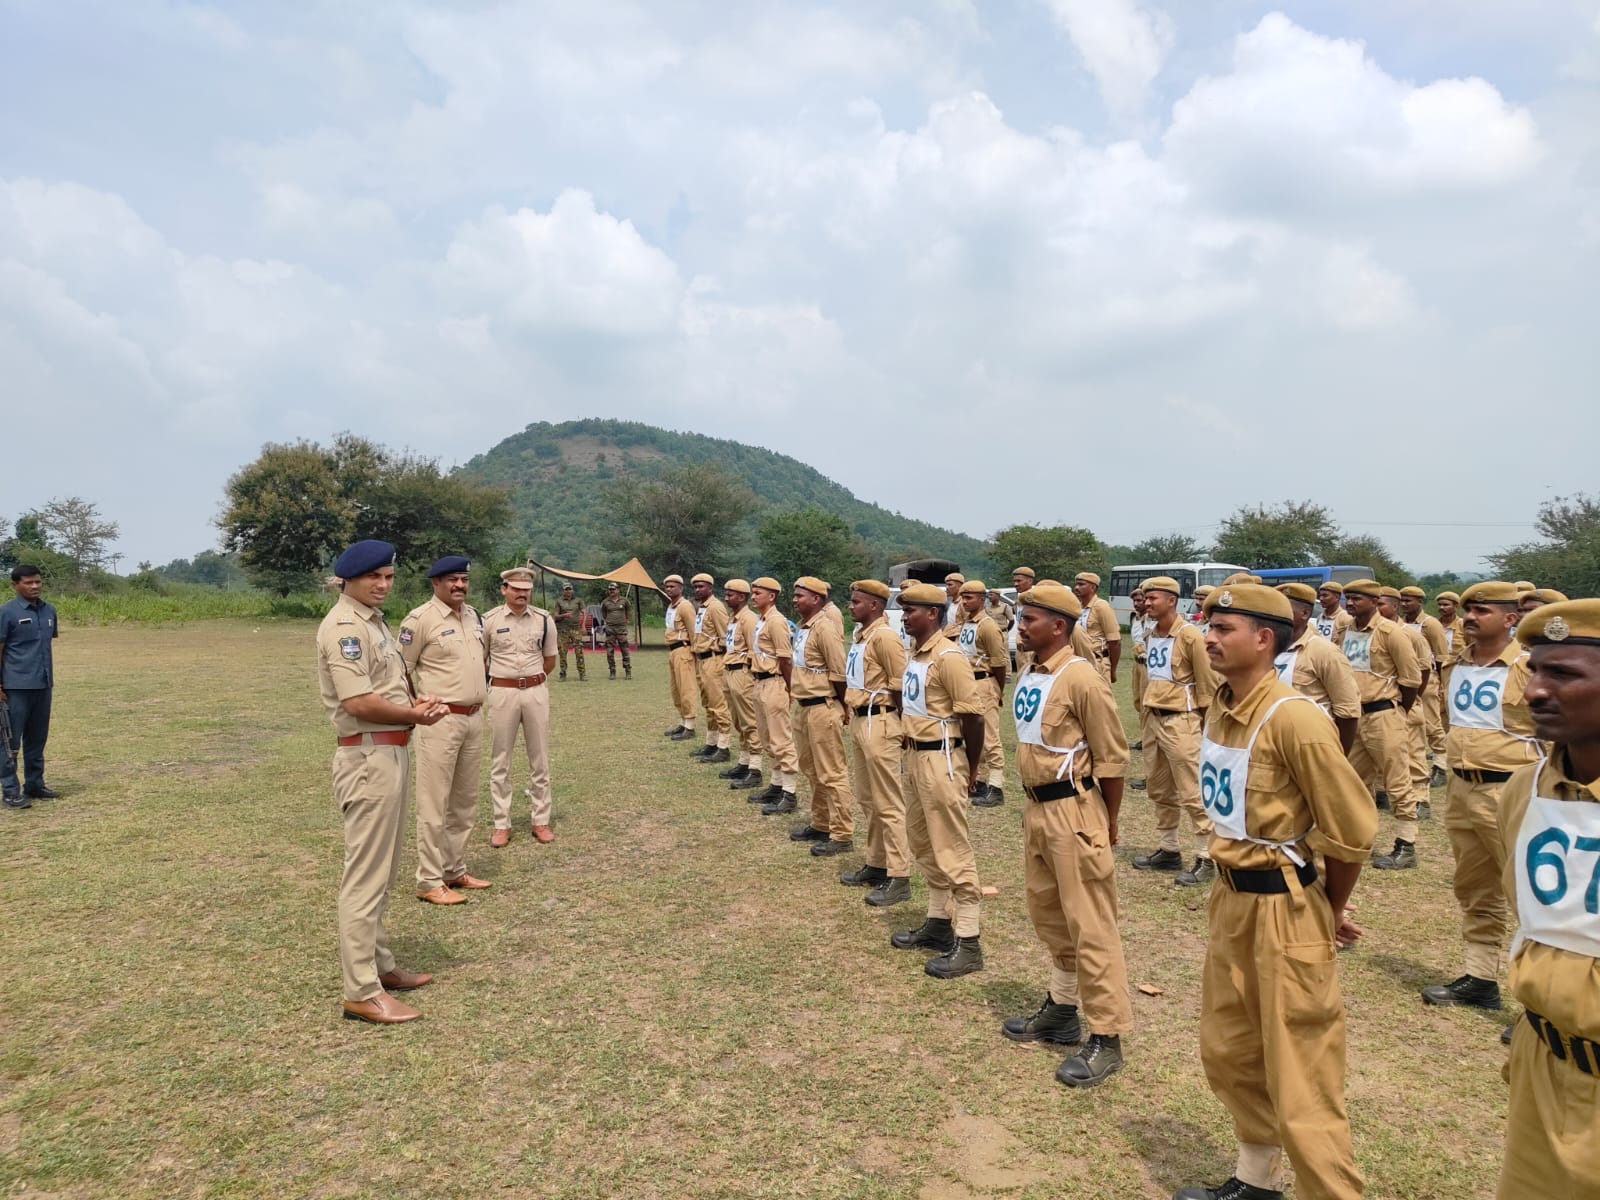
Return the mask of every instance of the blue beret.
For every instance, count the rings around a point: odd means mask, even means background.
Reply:
[[[378,540],[363,540],[352,545],[339,556],[334,565],[334,573],[338,578],[347,580],[357,578],[394,563],[397,550],[392,544]]]
[[[464,556],[456,555],[448,555],[441,558],[433,564],[428,573],[430,579],[450,574],[468,571],[470,564],[470,560]]]

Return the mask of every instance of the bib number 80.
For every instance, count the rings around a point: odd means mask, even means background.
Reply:
[[[1452,703],[1457,712],[1465,713],[1471,708],[1475,708],[1482,712],[1490,712],[1500,705],[1500,682],[1496,680],[1485,680],[1475,689],[1465,680],[1452,695]]]
[[[1235,799],[1231,789],[1232,777],[1231,769],[1224,768],[1219,771],[1210,764],[1203,764],[1200,779],[1200,788],[1204,808],[1226,818],[1231,815],[1235,806]]]
[[[1537,900],[1548,907],[1559,904],[1569,892],[1565,857],[1572,850],[1600,855],[1600,838],[1590,837],[1570,838],[1566,831],[1559,828],[1549,828],[1531,839],[1527,848],[1525,866],[1530,889]],[[1585,895],[1585,911],[1592,915],[1600,914],[1600,857],[1597,857]],[[1550,848],[1559,844],[1560,852]]]

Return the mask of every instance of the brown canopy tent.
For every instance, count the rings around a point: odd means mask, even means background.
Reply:
[[[544,585],[544,578],[547,574],[578,581],[609,581],[633,589],[633,609],[635,624],[634,644],[642,646],[642,616],[638,591],[642,587],[660,593],[660,588],[635,556],[615,570],[604,574],[590,574],[565,570],[540,563],[530,554],[527,565],[541,574],[541,597],[544,607],[549,607],[547,594]]]

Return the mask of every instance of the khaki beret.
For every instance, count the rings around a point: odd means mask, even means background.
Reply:
[[[1544,588],[1534,589],[1529,595],[1545,604],[1550,604],[1567,602],[1569,598],[1564,594],[1554,589]],[[1524,601],[1529,597],[1523,596]]]
[[[903,588],[898,597],[901,606],[916,605],[944,608],[948,602],[948,597],[942,588],[932,584],[922,583],[914,583]]]
[[[1459,603],[1462,597],[1454,591],[1446,590],[1437,594],[1434,600],[1439,601],[1448,599]]]
[[[1059,581],[1052,579],[1044,579],[1042,580],[1038,580],[1036,586],[1043,585],[1062,586]]]
[[[1399,590],[1399,595],[1404,598],[1426,599],[1426,592],[1419,586],[1411,585]]]
[[[1163,591],[1168,592],[1175,596],[1181,596],[1181,587],[1174,578],[1163,576],[1146,578],[1140,585],[1145,592],[1156,591]]]
[[[1381,586],[1375,580],[1367,579],[1360,579],[1345,584],[1342,590],[1343,594],[1348,595],[1352,594],[1378,598],[1382,593]]]
[[[724,591],[731,591],[738,592],[745,595],[749,595],[751,591],[751,586],[749,582],[743,579],[735,578],[727,581],[724,586]]]
[[[809,591],[817,595],[825,597],[830,594],[830,584],[816,577],[807,575],[799,578],[794,583],[795,588]]]
[[[1522,592],[1527,592],[1536,590],[1536,585],[1529,581],[1524,580],[1514,581],[1513,586]]]
[[[1211,585],[1202,585],[1195,588],[1192,594],[1196,600],[1201,600],[1215,590]]]
[[[959,594],[963,595],[970,594],[986,595],[988,590],[986,584],[981,580],[973,580],[962,583]]]
[[[1459,598],[1462,604],[1501,604],[1513,606],[1518,602],[1519,594],[1515,585],[1502,581],[1482,581],[1466,588]]]
[[[1345,592],[1345,587],[1337,581],[1330,580],[1322,582],[1318,586],[1318,591],[1330,591],[1341,595]]]
[[[778,580],[767,576],[763,576],[753,581],[752,588],[766,590],[774,593],[778,593],[782,591],[782,587]]]
[[[1292,624],[1293,616],[1288,597],[1277,589],[1257,584],[1240,583],[1217,588],[1205,601],[1203,611],[1208,616],[1219,613],[1243,615]]]
[[[1523,617],[1517,628],[1517,638],[1524,644],[1574,644],[1600,646],[1600,599],[1580,599],[1544,605]]]
[[[1251,579],[1250,572],[1235,572],[1224,579],[1223,584],[1224,586],[1241,583],[1248,583]]]
[[[1276,590],[1280,592],[1292,600],[1308,604],[1316,602],[1316,591],[1307,584],[1299,582],[1287,582],[1277,586]]]
[[[1026,606],[1037,607],[1075,619],[1082,615],[1082,603],[1070,589],[1058,584],[1039,584],[1019,596],[1019,603]]]
[[[689,583],[694,584],[702,583],[714,584],[714,577],[707,573],[696,573],[691,579]]]
[[[856,580],[850,585],[851,591],[860,591],[864,593],[886,601],[891,597],[891,591],[887,584],[874,579]]]
[[[685,582],[681,576],[675,573],[669,575],[663,580],[663,584],[672,583],[676,583],[681,585]]]
[[[525,584],[531,588],[535,578],[534,573],[531,569],[524,567],[514,567],[500,573],[500,579],[507,585]]]
[[[1030,579],[1035,578],[1035,573],[1032,568],[1024,566],[1020,566],[1013,569],[1011,573],[1013,577],[1020,575],[1025,576]]]
[[[1400,591],[1392,586],[1383,586],[1379,588],[1379,593],[1382,598],[1394,599],[1398,600],[1401,596]]]
[[[1086,571],[1078,573],[1075,577],[1075,582],[1084,582],[1093,584],[1098,587],[1101,582],[1101,578],[1097,573]]]
[[[958,572],[953,572],[944,577],[944,583],[948,584],[953,582],[958,583],[965,583],[966,579],[964,575]]]

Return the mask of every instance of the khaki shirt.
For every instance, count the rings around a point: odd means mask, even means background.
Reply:
[[[724,601],[713,596],[698,611],[695,618],[701,627],[693,642],[693,649],[698,654],[709,652],[720,653],[725,651],[726,637],[730,616]]]
[[[1520,1005],[1543,1016],[1565,1034],[1600,1042],[1600,959],[1531,941],[1524,944],[1509,966],[1510,989]],[[1517,839],[1530,802],[1538,766],[1530,765],[1519,769],[1502,791],[1499,812],[1500,833],[1505,850],[1503,884],[1515,924],[1517,901]],[[1600,803],[1600,785],[1577,783],[1567,775],[1563,748],[1555,744],[1539,781],[1541,794],[1568,803]],[[1595,859],[1585,852],[1567,857],[1568,887],[1587,887]],[[1577,1070],[1570,1062],[1557,1065],[1557,1069]]]
[[[486,613],[483,618],[488,672],[494,678],[523,679],[545,673],[545,660],[557,657],[559,649],[557,628],[551,614],[530,604],[519,618],[508,605],[500,605]]]
[[[1418,688],[1421,684],[1421,668],[1411,641],[1396,623],[1380,615],[1373,615],[1365,631],[1358,630],[1352,621],[1338,645],[1352,663],[1350,638],[1365,632],[1371,632],[1369,671],[1354,671],[1363,704],[1384,700],[1400,701],[1400,686]]]
[[[791,677],[791,696],[796,700],[834,696],[834,682],[843,682],[845,677],[845,651],[842,633],[823,609],[801,624],[807,632],[802,659],[795,661]]]
[[[1044,663],[1036,663],[1017,678],[1019,689],[1042,674],[1056,676],[1041,716],[1041,736],[1047,744],[1067,751],[1085,742],[1088,747],[1072,756],[1071,777],[1122,778],[1126,773],[1129,760],[1129,747],[1110,685],[1090,661],[1075,654],[1069,643]],[[1036,787],[1069,777],[1061,772],[1063,756],[1042,747],[1019,742],[1017,748],[1018,767],[1024,787]]]
[[[1144,664],[1146,656],[1146,640],[1155,623],[1148,618],[1134,614],[1130,619],[1129,633],[1132,644],[1135,660],[1138,664]]]
[[[1104,598],[1096,595],[1085,608],[1078,624],[1084,627],[1094,647],[1097,659],[1105,659],[1109,653],[1109,644],[1114,641],[1120,641],[1121,633],[1114,609]]]
[[[399,638],[401,653],[412,673],[413,682],[421,694],[435,696],[445,703],[466,706],[482,704],[486,698],[484,636],[484,625],[476,610],[464,603],[459,614],[436,597],[409,612],[402,622]]]
[[[753,609],[747,604],[730,618],[729,628],[732,632],[732,646],[727,652],[725,666],[749,663],[758,630],[759,619]]]
[[[585,607],[582,601],[575,596],[569,600],[564,597],[558,597],[553,613],[560,633],[574,635],[581,632],[583,611]]]
[[[1422,613],[1418,622],[1414,624],[1407,622],[1408,627],[1419,631],[1428,648],[1430,659],[1429,668],[1437,673],[1450,657],[1449,649],[1442,624],[1430,614]]]
[[[766,611],[765,617],[758,615],[758,629],[751,658],[752,669],[763,674],[777,673],[779,669],[778,659],[792,659],[792,640],[788,621],[775,605]]]
[[[1446,762],[1452,768],[1486,771],[1515,771],[1522,766],[1535,761],[1544,753],[1544,744],[1537,739],[1531,713],[1524,696],[1530,673],[1528,650],[1514,640],[1487,666],[1498,664],[1505,668],[1503,684],[1499,693],[1504,731],[1456,726],[1450,719],[1457,687],[1472,691],[1466,679],[1461,676],[1462,669],[1477,667],[1469,648],[1462,657],[1447,664],[1444,682],[1444,716],[1447,729]],[[1465,703],[1472,704],[1469,694]]]
[[[1014,614],[1012,606],[1003,599],[997,603],[986,604],[983,610],[996,624],[1003,633],[1009,631],[1014,621]]]
[[[1411,646],[1418,664],[1419,681],[1423,674],[1433,670],[1432,652],[1419,626],[1397,622]]]
[[[602,621],[607,628],[625,632],[629,624],[630,610],[629,601],[620,597],[613,599],[609,596],[601,601]]]
[[[672,648],[690,645],[694,635],[694,606],[688,599],[681,597],[675,603],[668,601],[666,607],[665,640],[667,645]]]
[[[846,703],[853,709],[871,704],[887,706],[891,698],[886,694],[900,689],[907,657],[907,649],[883,616],[866,626],[857,626],[851,644],[862,647],[864,689],[851,688],[846,691]]]
[[[1293,843],[1301,858],[1310,862],[1309,849],[1343,862],[1365,864],[1378,828],[1377,811],[1365,786],[1346,758],[1332,723],[1311,704],[1292,700],[1279,706],[1256,738],[1250,757],[1244,795],[1234,799],[1245,806],[1245,831],[1249,836],[1276,843]],[[1208,711],[1204,736],[1221,747],[1246,748],[1276,702],[1297,693],[1271,673],[1239,701],[1224,683]],[[1212,834],[1210,852],[1217,866],[1235,869],[1268,869],[1282,867],[1288,860],[1279,849],[1249,841],[1237,841]]]
[[[1184,619],[1181,614],[1174,617],[1169,635],[1175,639],[1172,650],[1172,681],[1148,679],[1143,697],[1143,705],[1147,710],[1152,709],[1185,712],[1208,707],[1221,681],[1210,667],[1206,653],[1204,635],[1198,627]],[[1150,643],[1164,635],[1153,625],[1147,635],[1147,654]]]
[[[1454,621],[1448,624],[1440,624],[1445,636],[1447,652],[1447,661],[1463,654],[1468,644],[1463,619],[1458,616]]]
[[[1315,701],[1335,718],[1360,718],[1360,695],[1355,675],[1343,654],[1327,639],[1309,625],[1304,633],[1290,644],[1289,653],[1295,655],[1292,685],[1295,690]]]
[[[1336,610],[1332,618],[1333,623],[1331,633],[1327,636],[1337,649],[1342,643],[1343,634],[1353,623],[1353,618],[1347,609],[1341,604],[1340,608]],[[1320,611],[1313,619],[1314,624],[1319,621],[1325,621],[1329,619],[1325,611]]]
[[[959,643],[961,630],[968,626],[976,626],[975,642],[976,654],[971,660],[975,673],[986,673],[991,675],[1009,666],[1009,654],[1004,637],[999,628],[987,614],[981,611],[977,616],[968,616],[953,628],[955,632],[946,631],[946,636]]]
[[[980,691],[967,658],[941,631],[932,636],[909,656],[912,661],[930,662],[924,703],[930,717],[918,717],[902,713],[902,731],[905,736],[920,741],[942,740],[947,730],[947,723],[962,715],[983,715],[988,706]],[[952,740],[962,735],[958,724],[947,731]]]
[[[319,686],[322,701],[339,738],[363,733],[410,729],[411,725],[388,725],[359,720],[344,709],[341,702],[371,693],[402,707],[413,704],[398,643],[391,636],[380,611],[341,595],[320,625],[317,636]]]
[[[838,605],[829,599],[821,611],[820,615],[835,627],[839,634],[842,642],[845,624],[842,612]]]

